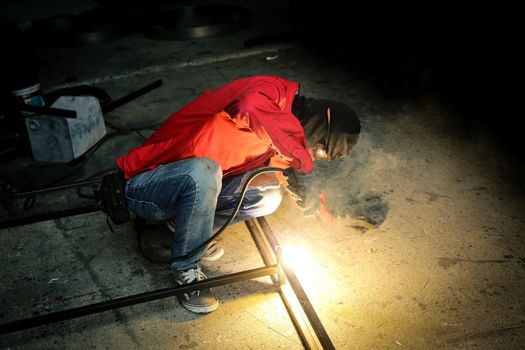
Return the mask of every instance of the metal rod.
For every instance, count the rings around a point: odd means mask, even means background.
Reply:
[[[97,313],[159,299],[178,295],[200,289],[210,288],[246,280],[253,279],[277,273],[277,265],[262,267],[231,274],[208,279],[192,284],[161,289],[124,297],[71,309],[34,317],[11,322],[0,325],[0,334],[5,334],[27,329]]]
[[[267,244],[264,240],[259,230],[256,225],[256,221],[253,219],[248,219],[245,223],[263,260],[266,266],[272,265],[276,263],[275,258],[271,254]]]
[[[29,112],[37,113],[41,115],[46,115],[62,117],[69,118],[77,118],[77,113],[75,110],[71,110],[42,106],[22,104],[17,105],[19,110]]]
[[[319,340],[324,349],[335,349],[333,344],[307,296],[293,270],[284,264],[279,267],[281,267],[302,308],[306,315]],[[277,257],[277,261],[281,261],[281,248],[268,223],[264,217],[257,218],[261,228],[274,252]]]
[[[102,113],[104,114],[108,113],[121,106],[145,94],[162,85],[162,80],[160,79],[139,89],[129,94],[109,103],[102,107]]]
[[[102,209],[98,207],[89,206],[91,207],[83,207],[71,209],[68,209],[60,211],[35,215],[30,217],[26,217],[8,220],[0,222],[0,229],[2,229],[19,226],[40,222],[60,218],[89,213],[96,212]]]
[[[293,325],[305,349],[308,350],[318,349],[319,347],[315,339],[315,335],[308,325],[306,317],[299,306],[293,304],[293,292],[289,289],[284,289],[280,287],[279,290],[279,295],[289,315]],[[257,226],[257,222],[253,219],[249,219],[245,223],[260,253],[263,260],[267,265],[275,263],[276,259],[268,247],[268,243],[264,238]],[[285,281],[281,273],[280,272],[279,277],[271,276],[274,285],[281,286]]]
[[[315,332],[310,326],[307,318],[293,291],[289,286],[285,284],[280,286],[279,290],[279,294],[297,332],[305,349],[308,350],[312,350],[321,349],[322,347],[317,337]]]
[[[92,179],[83,181],[76,182],[68,184],[54,186],[35,190],[15,193],[13,194],[13,198],[19,198],[31,196],[44,193],[63,190],[97,184],[100,184],[102,179],[101,178]]]

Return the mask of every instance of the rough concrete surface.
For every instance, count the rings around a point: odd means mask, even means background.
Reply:
[[[150,40],[137,34],[97,46],[68,49],[41,48],[43,66],[41,79],[45,90],[85,83],[101,87],[114,99],[160,78],[163,86],[105,116],[107,121],[125,128],[155,125],[202,91],[241,77],[259,74],[277,75],[299,82],[304,95],[341,100],[352,106],[362,119],[363,129],[359,142],[348,157],[318,166],[319,176],[325,183],[329,207],[340,215],[330,228],[313,218],[304,218],[288,199],[267,219],[282,245],[303,245],[308,253],[298,274],[336,349],[525,349],[525,306],[522,299],[525,286],[525,207],[522,180],[515,178],[514,165],[489,132],[461,127],[455,118],[458,111],[435,95],[414,99],[387,99],[377,94],[373,87],[343,68],[318,62],[301,47],[293,43],[245,48],[241,44],[259,29],[255,21],[251,32],[247,29],[222,37],[180,42]],[[96,213],[59,219],[0,231],[1,257],[0,323],[173,285],[165,266],[148,262],[139,252],[132,223],[117,226],[110,233],[103,215]],[[0,347],[4,349],[299,349],[303,347],[278,295],[267,277],[216,288],[222,306],[208,316],[191,315],[173,297],[1,336]],[[210,277],[263,265],[243,223],[230,227],[220,239],[227,252],[223,258],[204,267]],[[114,166],[114,159],[143,140],[135,133],[112,137],[97,150],[74,179],[81,179]],[[363,204],[370,215],[379,209],[383,222],[376,228],[364,230],[353,227],[355,217],[340,209]],[[33,212],[72,206],[80,201],[75,195],[58,194],[38,198]],[[30,158],[12,162],[21,169],[31,164]],[[366,207],[366,195],[373,195],[375,202]]]

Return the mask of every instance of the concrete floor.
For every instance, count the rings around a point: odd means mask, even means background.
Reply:
[[[268,73],[301,82],[302,94],[342,100],[353,106],[363,121],[361,140],[348,158],[319,166],[320,176],[332,190],[327,196],[339,205],[352,205],[352,199],[373,195],[388,207],[385,220],[378,228],[365,231],[354,228],[352,216],[341,217],[328,229],[315,219],[304,218],[287,199],[268,220],[283,245],[303,245],[309,253],[298,275],[337,349],[525,349],[525,306],[522,297],[525,286],[525,207],[522,179],[516,179],[512,159],[504,155],[492,134],[465,128],[455,122],[458,111],[434,96],[417,99],[384,99],[372,87],[340,66],[320,64],[305,49],[294,43],[243,48],[243,41],[268,31],[266,19],[273,14],[263,12],[247,29],[221,37],[187,41],[155,41],[136,34],[95,46],[66,49],[41,48],[43,88],[48,91],[59,87],[89,84],[106,89],[114,99],[157,79],[163,79],[163,86],[105,116],[109,122],[128,128],[158,123],[201,91],[243,76]],[[165,266],[152,264],[139,253],[132,224],[117,226],[114,233],[109,232],[103,214],[91,214],[1,230],[0,323],[172,285]],[[215,288],[222,307],[208,316],[198,316],[185,311],[175,299],[164,299],[0,337],[1,349],[302,349],[302,345],[277,294],[266,277],[261,279]],[[227,254],[220,260],[204,267],[210,277],[263,265],[245,227],[239,223],[229,228],[221,238]],[[114,159],[142,141],[136,134],[113,137],[95,153],[75,179],[81,179],[114,166]],[[58,194],[39,198],[32,212],[81,203],[75,196]],[[12,163],[21,168],[32,165],[29,157]]]

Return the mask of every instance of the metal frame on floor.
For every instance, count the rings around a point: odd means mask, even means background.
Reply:
[[[114,309],[178,295],[200,289],[210,288],[266,276],[270,276],[286,308],[305,349],[335,349],[332,342],[293,270],[281,261],[281,248],[268,223],[264,216],[256,219],[251,219],[246,222],[247,227],[264,262],[265,266],[208,279],[193,284],[166,288],[142,293],[38,316],[5,323],[0,325],[0,335],[67,320]],[[97,206],[73,209],[26,218],[11,220],[0,223],[0,228],[11,227],[43,221],[61,217],[66,217],[100,210]],[[79,183],[46,190],[61,190],[79,186]],[[92,181],[88,183],[81,183],[81,186],[90,185]],[[38,193],[29,193],[33,195]]]

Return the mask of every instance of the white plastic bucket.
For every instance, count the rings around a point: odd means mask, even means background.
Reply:
[[[11,93],[16,99],[19,103],[29,105],[40,106],[44,106],[44,100],[42,96],[41,88],[41,84],[38,82],[33,85],[20,89],[11,91]],[[22,115],[29,115],[33,113],[27,112],[21,112]]]

